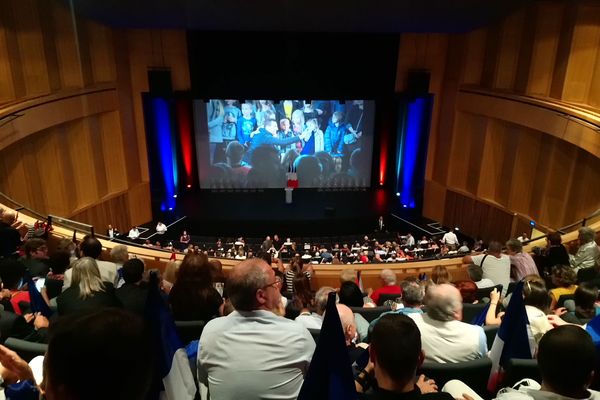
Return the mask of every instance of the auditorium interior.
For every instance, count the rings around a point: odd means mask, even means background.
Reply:
[[[361,0],[284,2],[272,0],[262,2],[230,1],[0,0],[0,208],[17,212],[19,220],[31,226],[51,223],[47,244],[51,250],[60,239],[92,234],[100,238],[106,260],[115,245],[126,243],[130,256],[144,260],[146,269],[164,271],[169,260],[183,260],[182,231],[191,234],[191,242],[221,261],[225,274],[239,262],[235,257],[238,246],[257,252],[266,236],[290,237],[298,252],[311,255],[321,247],[369,241],[404,241],[408,233],[438,245],[445,232],[454,231],[472,248],[474,240],[506,242],[525,233],[524,250],[546,246],[545,235],[558,230],[565,245],[576,248],[578,229],[586,225],[600,233],[600,3],[594,0],[412,1],[365,2]],[[335,109],[361,111],[357,124],[348,122],[346,134],[364,123],[364,130],[343,144],[344,151],[329,157],[354,184],[331,179],[312,185],[294,169],[299,163],[282,164],[282,184],[234,186],[212,178],[226,169],[230,140],[213,141],[208,113],[217,105],[242,109],[251,99],[265,99],[285,119],[286,102],[304,104],[304,115],[315,115],[327,140]],[[339,275],[348,268],[359,272],[364,287],[379,288],[382,268],[392,269],[400,279],[431,273],[434,266],[445,266],[455,280],[470,278],[461,255],[411,248],[409,257],[376,263],[369,247],[369,262],[358,262],[359,256],[330,265],[317,256],[311,286],[339,286]],[[154,229],[160,220],[169,228],[163,236]],[[107,226],[117,227],[122,236],[108,237]],[[126,236],[134,226],[141,232],[133,241]],[[351,148],[354,142],[363,144],[358,154]],[[255,124],[257,138],[267,129]],[[362,160],[365,170],[351,170]],[[386,227],[377,227],[381,215]]]

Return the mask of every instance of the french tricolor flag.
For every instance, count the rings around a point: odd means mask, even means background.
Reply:
[[[522,294],[523,290],[523,283],[521,280],[517,285],[512,295],[496,337],[493,343],[489,356],[492,361],[492,366],[488,383],[488,390],[494,393],[502,381],[503,373],[503,367],[506,361],[512,358],[529,359],[533,359],[535,348],[535,342],[528,319]]]
[[[160,375],[160,382],[153,382],[153,392],[148,398],[164,400],[194,400],[197,390],[185,348],[177,334],[175,324],[171,315],[159,292],[157,275],[152,273],[150,280],[150,284],[146,308],[146,315],[155,336],[156,346],[160,351],[158,363]]]

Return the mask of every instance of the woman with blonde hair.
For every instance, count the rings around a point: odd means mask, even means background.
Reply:
[[[115,295],[115,290],[113,284],[109,282],[103,282],[96,262],[93,258],[87,257],[83,257],[73,263],[72,281],[71,286],[61,293],[57,299],[58,314],[62,316],[81,311],[92,311],[107,307],[122,307],[122,305]]]

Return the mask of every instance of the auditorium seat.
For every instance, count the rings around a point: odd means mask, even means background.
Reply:
[[[20,339],[10,337],[3,343],[6,347],[14,351],[22,358],[28,362],[35,357],[40,355],[44,355],[47,350],[47,344],[30,342]]]
[[[183,343],[185,345],[190,342],[194,340],[198,340],[201,335],[206,322],[201,320],[194,321],[175,321],[175,324],[178,335]]]
[[[321,329],[309,328],[307,328],[314,340],[316,344],[318,343],[320,335]]]
[[[503,288],[503,284],[499,284],[492,287],[484,288],[478,288],[476,292],[476,299],[480,301],[480,302],[484,300],[484,298],[487,298],[489,303],[490,296],[490,292],[495,288],[501,293]]]
[[[487,384],[492,364],[491,360],[487,357],[480,359],[457,363],[446,363],[424,362],[417,372],[418,375],[423,374],[428,378],[434,379],[440,389],[447,382],[453,379],[460,380],[469,386],[483,398],[489,398],[487,390]]]
[[[483,303],[474,304],[468,303],[463,303],[463,312],[462,321],[467,323],[471,323],[476,317],[480,315],[483,310],[487,305]]]
[[[485,333],[487,342],[488,350],[491,350],[494,341],[498,331],[499,326],[484,326],[483,328]]]
[[[541,377],[536,359],[522,359],[510,358],[505,365],[505,373],[503,386],[508,387],[513,385],[522,379],[529,378],[541,383]]]
[[[575,295],[573,294],[564,294],[560,296],[557,302],[557,308],[562,307],[564,307],[565,301],[569,300],[573,300],[575,299]]]
[[[402,297],[401,294],[381,294],[379,297],[378,306],[382,306],[387,300],[391,300],[395,302],[397,298],[401,298]]]
[[[373,307],[369,308],[361,307],[350,307],[354,313],[360,314],[370,323],[378,317],[384,312],[391,311],[391,307],[387,306],[381,306],[379,307]]]

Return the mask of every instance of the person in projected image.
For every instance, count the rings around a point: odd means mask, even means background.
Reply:
[[[300,141],[300,138],[294,136],[282,139],[279,139],[277,122],[272,119],[265,121],[264,127],[260,129],[258,133],[251,139],[250,147],[244,157],[244,161],[250,161],[255,150],[261,146],[271,146],[278,145],[278,146],[291,144]]]
[[[241,111],[242,115],[237,121],[237,138],[238,142],[244,145],[249,145],[251,138],[251,133],[255,130],[257,125],[257,121],[254,116],[253,109],[253,105],[248,102],[241,104]]]
[[[304,146],[302,150],[301,155],[313,155],[317,152],[324,151],[324,138],[323,131],[319,129],[318,122],[316,118],[311,118],[306,123],[306,128],[300,137],[304,141]]]
[[[212,99],[207,105],[207,112],[209,136],[210,165],[211,164],[222,161],[218,155],[216,155],[217,152],[222,153],[223,151],[223,134],[224,114],[225,116],[223,102],[220,100],[216,100]]]
[[[237,126],[238,118],[242,117],[241,111],[236,105],[236,100],[225,100],[224,114],[223,135],[223,140],[227,143],[236,139],[237,131]]]
[[[231,167],[231,171],[232,179],[236,182],[242,186],[245,182],[246,177],[250,169],[250,167],[247,163],[242,160],[245,152],[245,147],[236,141],[233,141],[228,144],[226,151],[227,164]]]
[[[347,132],[347,126],[343,122],[344,114],[340,112],[334,112],[330,120],[325,132],[324,141],[324,150],[332,155],[341,156],[343,152],[344,137]]]
[[[279,152],[273,145],[264,145],[257,148],[253,153],[251,161],[252,161],[252,168],[248,173],[246,187],[249,188],[280,188],[285,186],[285,171],[279,160]]]
[[[298,110],[293,111],[291,119],[291,127],[294,134],[298,136],[304,132],[305,126],[305,120],[303,111],[300,109],[296,109]],[[302,150],[302,143],[300,142],[296,144],[296,150],[301,153]]]
[[[284,139],[295,136],[291,128],[291,123],[289,119],[284,118],[279,121],[279,125],[278,138],[280,139]],[[287,145],[283,145],[279,146],[281,153],[284,154],[288,151],[292,149],[292,143]]]
[[[275,119],[275,108],[271,100],[257,100],[254,104],[256,110],[255,114],[258,126],[264,126],[265,121],[270,118]]]

